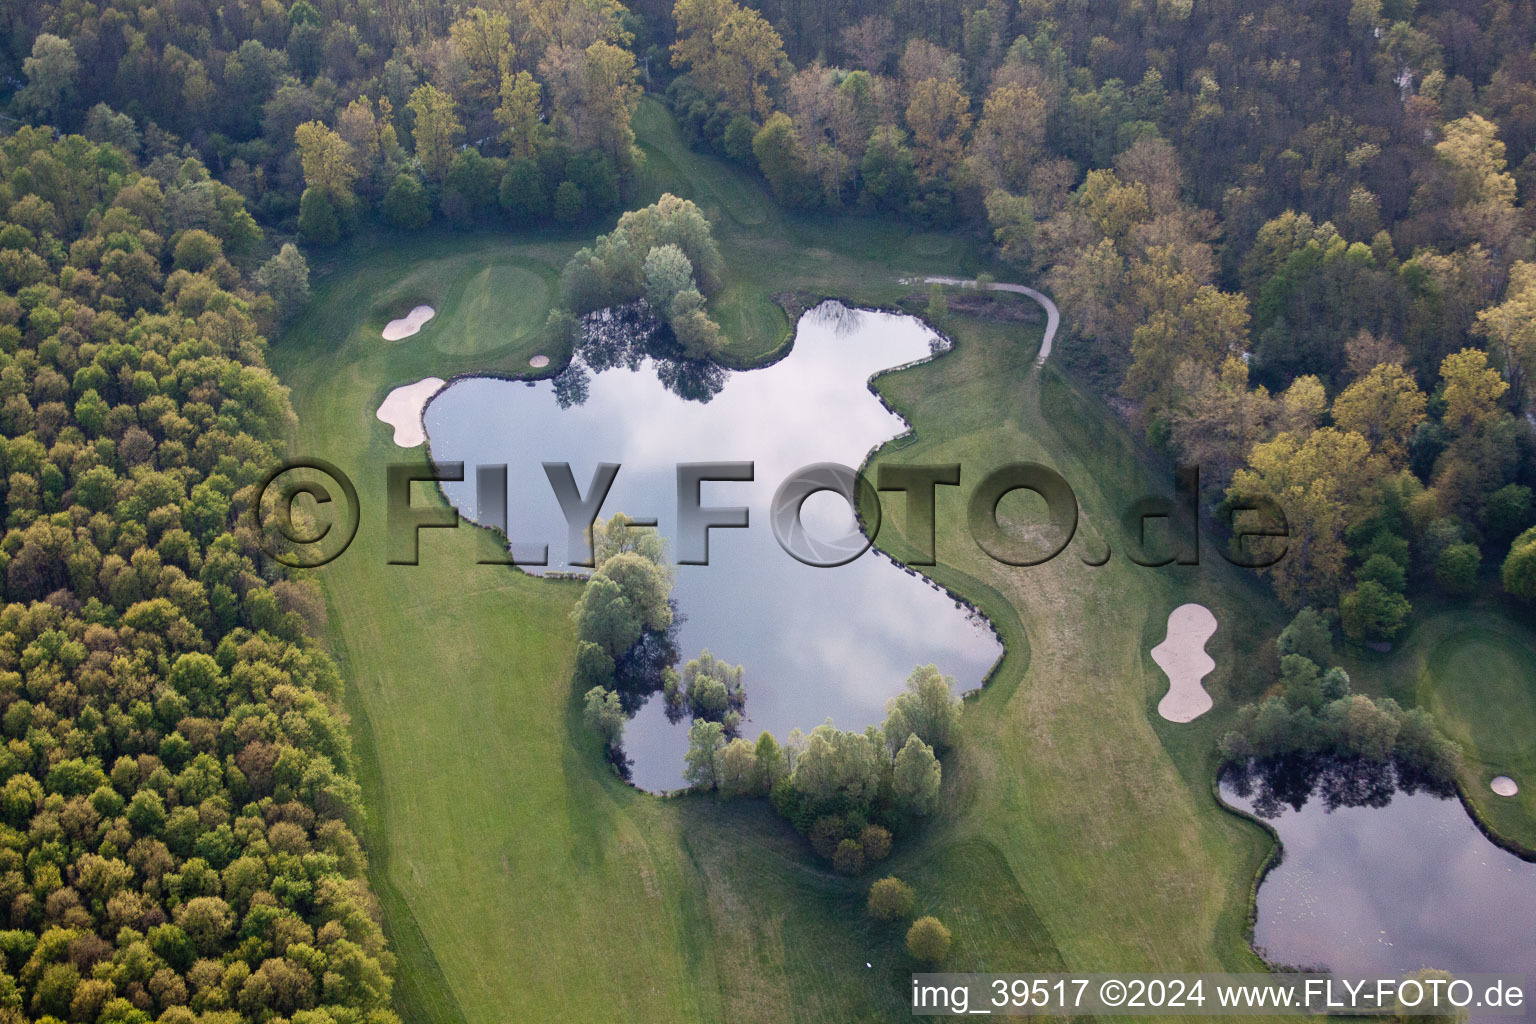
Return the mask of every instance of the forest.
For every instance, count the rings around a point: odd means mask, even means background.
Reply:
[[[0,242],[6,293],[0,305],[5,533],[0,542],[0,704],[6,743],[0,754],[0,893],[6,929],[0,932],[0,1015],[9,1020],[183,1021],[285,1017],[312,1022],[390,1021],[391,968],[356,834],[361,808],[336,666],[312,638],[325,613],[313,582],[283,577],[241,516],[292,418],[286,391],[265,367],[265,334],[279,312],[268,283],[303,279],[303,258],[291,244],[259,264],[264,235],[234,190],[213,180],[195,156],[142,168],[120,147],[23,127],[0,143],[0,199],[9,209]]]
[[[758,174],[787,212],[885,216],[985,240],[989,274],[1042,283],[1062,307],[1065,357],[1160,456],[1199,467],[1211,514],[1265,495],[1284,506],[1292,533],[1266,579],[1298,620],[1255,656],[1274,693],[1242,714],[1222,749],[1231,758],[1340,747],[1450,776],[1455,760],[1422,715],[1351,693],[1321,635],[1381,646],[1402,635],[1420,604],[1496,588],[1536,601],[1536,261],[1527,206],[1536,185],[1536,8],[1503,0],[1004,2],[794,4],[724,0],[484,0],[480,3],[50,0],[0,10],[0,447],[5,520],[0,546],[0,1020],[389,1022],[392,968],[355,832],[363,826],[337,668],[316,642],[326,612],[313,584],[263,558],[243,517],[262,468],[281,456],[292,413],[264,353],[309,295],[309,263],[357,233],[509,228],[600,237],[567,267],[563,298],[574,313],[645,297],[694,358],[721,345],[709,308],[723,269],[698,213],[665,196],[689,234],[651,238],[645,211],[626,213],[644,160],[630,122],[642,95],[664,98],[692,144]],[[700,716],[695,782],[730,793],[765,794],[828,857],[889,846],[866,830],[902,823],[890,782],[910,746],[909,812],[932,807],[943,743],[888,723],[882,737],[817,729],[789,760]],[[630,646],[612,640],[583,667],[582,692],[601,686]],[[613,727],[607,690],[588,702],[594,729]],[[647,627],[664,628],[666,602],[652,593]],[[737,696],[714,664],[693,669]]]
[[[695,143],[758,171],[788,209],[884,213],[991,238],[999,269],[1047,282],[1077,343],[1074,360],[1168,456],[1201,466],[1210,509],[1259,491],[1281,500],[1301,530],[1271,578],[1284,602],[1330,609],[1351,639],[1388,642],[1411,618],[1413,593],[1467,593],[1499,566],[1511,593],[1536,597],[1530,432],[1523,421],[1536,355],[1536,278],[1523,199],[1536,184],[1536,15],[1522,5],[1369,0],[1293,5],[1051,2],[741,7],[732,0],[679,0],[675,7],[597,0],[363,7],[298,0],[291,5],[33,5],[6,13],[14,116],[114,145],[147,164],[195,157],[271,231],[315,248],[333,244],[371,218],[402,231],[431,225],[555,225],[599,217],[621,206],[641,160],[630,119],[642,91],[664,95]],[[715,348],[716,326],[696,297],[685,312],[690,351]],[[303,285],[274,281],[280,312]],[[703,293],[718,272],[701,267]]]

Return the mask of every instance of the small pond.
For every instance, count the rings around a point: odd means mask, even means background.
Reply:
[[[776,487],[795,470],[820,461],[858,467],[874,447],[903,432],[906,425],[870,392],[867,380],[879,371],[928,357],[940,340],[914,318],[823,304],[801,318],[792,352],[769,367],[733,373],[660,355],[628,338],[624,324],[594,324],[596,338],[558,379],[532,382],[470,377],[441,391],[425,410],[425,423],[434,459],[465,462],[465,483],[443,485],[449,501],[476,522],[475,466],[507,464],[509,535],[517,551],[548,543],[550,571],[567,569],[566,524],[540,463],[567,461],[584,495],[600,461],[622,466],[600,513],[654,518],[675,554],[677,462],[753,461],[755,481],[704,483],[702,505],[749,507],[749,528],[710,530],[709,566],[677,565],[674,596],[683,621],[675,636],[683,660],[708,647],[717,657],[745,666],[746,720],[740,732],[750,739],[766,728],[783,741],[792,728],[808,731],[830,716],[841,729],[861,729],[884,718],[884,701],[900,690],[913,666],[932,662],[967,691],[979,686],[1002,650],[990,627],[940,591],[873,551],[839,568],[803,565],[781,550],[768,523],[768,509]],[[624,742],[635,784],[655,792],[681,787],[688,722],[669,723],[658,694],[627,725]],[[804,524],[813,537],[836,538],[852,525],[851,513],[839,496],[822,492],[805,501]]]
[[[1458,973],[1525,973],[1536,981],[1536,867],[1495,846],[1478,830],[1457,798],[1401,784],[1391,767],[1331,762],[1284,766],[1261,773],[1228,775],[1220,785],[1223,799],[1268,821],[1279,833],[1284,855],[1259,888],[1255,946],[1271,963],[1303,967],[1321,966],[1351,974],[1406,974],[1426,966]]]

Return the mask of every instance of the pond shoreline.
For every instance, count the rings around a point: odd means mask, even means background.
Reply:
[[[914,425],[879,392],[876,382],[885,375],[928,363],[954,350],[957,342],[922,316],[902,308],[877,304],[858,305],[836,297],[819,298],[814,304],[803,305],[788,294],[774,297],[789,314],[800,308],[784,342],[762,358],[734,365],[731,360],[715,358],[716,365],[745,374],[775,365],[795,353],[807,314],[831,302],[850,312],[880,314],[905,320],[928,336],[928,350],[917,357],[875,370],[863,379],[864,391],[873,397],[883,411],[897,421],[898,429],[894,435],[871,445],[858,462],[862,469],[886,444],[905,444],[915,437]],[[998,654],[987,663],[975,685],[964,689],[961,697],[980,693],[995,677],[1011,650],[1000,629],[982,606],[965,595],[909,566],[870,540],[870,548],[878,556],[954,604],[972,628],[982,631],[996,646]],[[423,431],[428,407],[448,389],[462,382],[477,380],[529,384],[555,377],[577,363],[581,346],[576,346],[557,364],[533,372],[508,368],[467,371],[452,375],[430,395],[422,409]],[[690,789],[648,789],[623,775],[615,768],[613,773],[632,789],[664,799],[687,793]],[[524,574],[581,585],[587,581],[586,572],[534,572]],[[443,441],[427,432],[425,454],[429,464],[436,463]],[[470,520],[468,524],[492,531],[502,548],[511,542],[502,528]],[[436,483],[436,491],[446,505],[455,507],[443,482]],[[858,516],[858,530],[869,539],[867,524]]]

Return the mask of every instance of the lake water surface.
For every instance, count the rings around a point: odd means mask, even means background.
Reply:
[[[929,356],[937,337],[914,318],[851,309],[829,302],[802,317],[791,354],[771,366],[705,382],[679,381],[675,366],[647,357],[591,359],[580,404],[560,400],[571,392],[552,383],[475,378],[455,382],[429,403],[424,418],[434,460],[465,462],[465,483],[443,485],[447,497],[466,517],[481,522],[475,496],[476,465],[508,465],[508,533],[517,548],[549,544],[549,570],[567,568],[566,524],[540,463],[567,461],[584,495],[598,462],[622,466],[601,513],[656,518],[671,553],[675,551],[678,462],[753,461],[755,481],[704,483],[702,505],[749,507],[750,528],[711,530],[708,566],[677,565],[674,595],[684,620],[677,637],[684,660],[705,649],[746,669],[746,738],[767,729],[782,741],[792,728],[808,730],[831,716],[842,729],[861,729],[884,718],[884,701],[900,690],[913,666],[932,662],[967,690],[978,687],[1002,651],[992,630],[941,592],[872,551],[840,568],[815,568],[799,563],[781,549],[768,524],[769,502],[780,483],[797,469],[821,461],[857,467],[874,447],[906,430],[903,421],[883,407],[866,385],[873,373]],[[668,723],[659,695],[646,704],[624,730],[635,784],[653,791],[680,788],[688,722]],[[814,537],[835,538],[852,524],[852,514],[836,495],[823,493],[806,500],[803,522]],[[707,402],[679,397],[715,391]]]
[[[1268,820],[1280,834],[1284,857],[1259,888],[1255,945],[1271,963],[1303,967],[1322,966],[1348,974],[1406,974],[1426,966],[1458,973],[1526,973],[1528,983],[1536,983],[1536,868],[1488,842],[1457,799],[1399,789],[1390,773],[1352,773],[1334,767],[1310,790],[1289,785],[1290,797],[1277,798],[1262,785],[1246,795],[1227,778],[1221,786],[1223,800]],[[1481,1017],[1474,1012],[1472,1020],[1533,1020],[1536,1012],[1522,1017]],[[1292,803],[1305,799],[1299,811]]]

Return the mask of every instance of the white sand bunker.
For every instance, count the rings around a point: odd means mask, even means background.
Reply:
[[[1504,797],[1513,797],[1518,794],[1519,788],[1516,782],[1508,776],[1498,776],[1491,780],[1490,788],[1497,795]]]
[[[396,341],[415,335],[425,323],[435,316],[435,309],[428,305],[417,305],[404,317],[389,321],[383,329],[382,336],[385,340]]]
[[[1214,701],[1201,684],[1202,679],[1216,666],[1205,650],[1205,644],[1218,628],[1217,620],[1209,609],[1199,604],[1189,603],[1174,609],[1168,618],[1166,639],[1151,651],[1154,660],[1170,679],[1170,688],[1158,705],[1159,714],[1171,722],[1188,723],[1211,709]]]
[[[422,418],[425,405],[430,398],[446,382],[438,377],[428,377],[418,382],[393,389],[382,402],[376,414],[377,418],[394,428],[394,443],[403,448],[419,447],[426,439]]]
[[[530,358],[529,365],[534,368],[543,368],[548,366],[550,362],[549,356],[542,354],[536,354]]]

